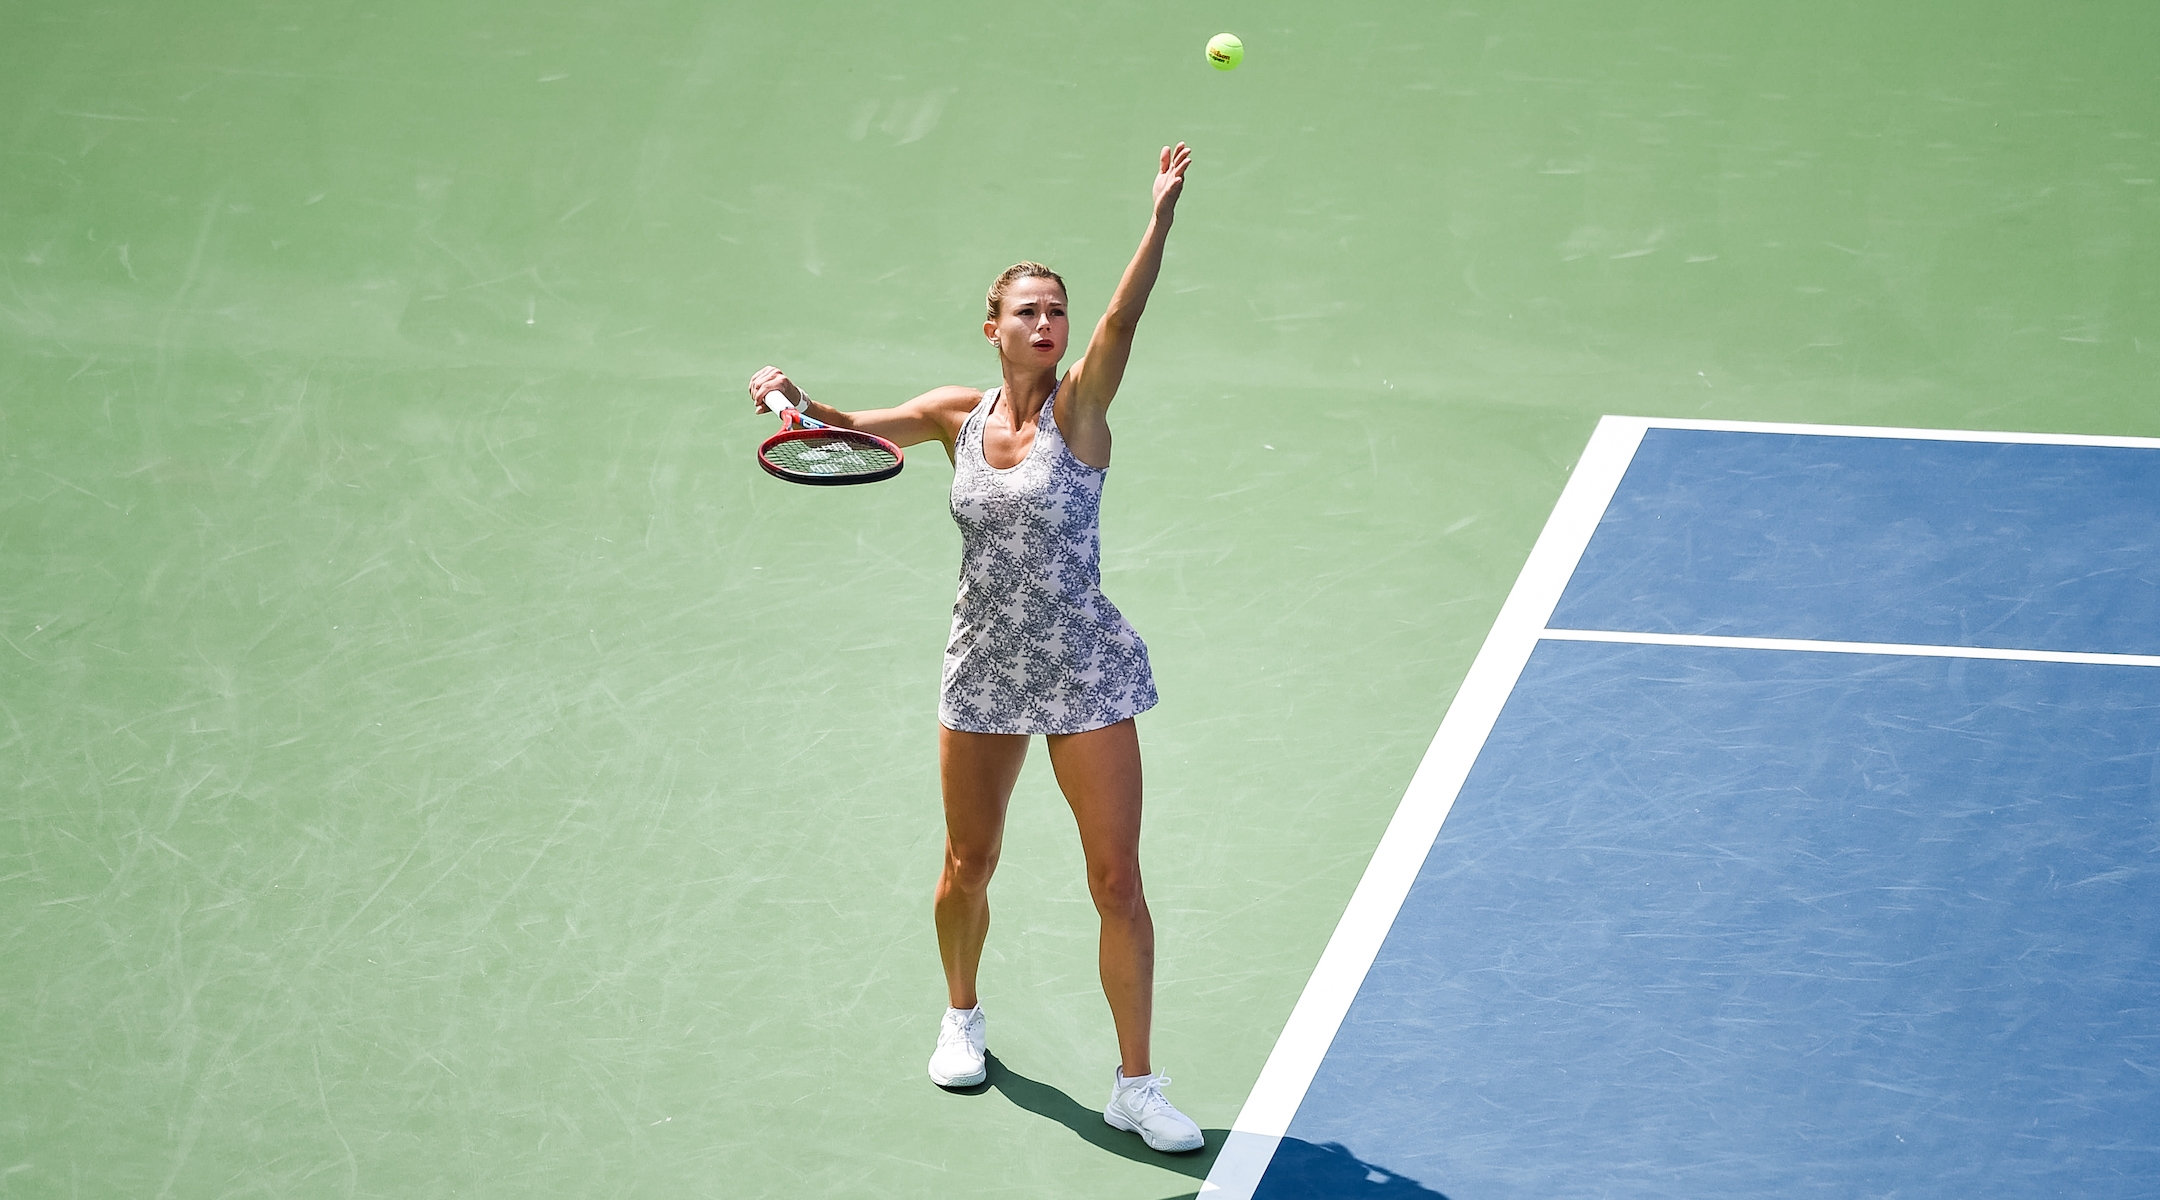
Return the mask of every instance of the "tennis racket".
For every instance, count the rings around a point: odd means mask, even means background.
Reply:
[[[767,407],[781,415],[782,429],[761,443],[757,455],[759,465],[768,473],[787,482],[814,485],[847,485],[873,483],[895,477],[904,467],[904,455],[895,443],[865,432],[831,427],[809,418],[792,405],[784,393],[776,389],[761,398]]]

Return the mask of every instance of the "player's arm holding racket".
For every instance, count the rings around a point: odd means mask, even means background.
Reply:
[[[806,417],[835,429],[855,429],[884,438],[897,447],[913,447],[924,442],[943,442],[949,452],[959,433],[959,426],[984,396],[973,388],[934,388],[894,408],[867,408],[861,412],[848,412],[810,399],[780,367],[768,367],[750,377],[750,397],[760,412],[773,412],[779,404],[768,404],[767,395],[776,391]]]
[[[1057,396],[1057,420],[1068,443],[1083,462],[1106,466],[1110,456],[1110,435],[1105,414],[1121,383],[1141,316],[1159,273],[1167,237],[1191,158],[1189,147],[1181,143],[1161,150],[1158,175],[1154,179],[1152,216],[1137,252],[1126,269],[1079,362],[1071,368]]]
[[[769,366],[754,374],[748,387],[757,411],[770,413],[780,406],[769,398],[776,392],[805,416],[828,427],[868,433],[904,447],[938,440],[950,455],[961,425],[983,395],[979,390],[954,386],[937,388],[891,408],[849,412],[812,400],[780,369]]]

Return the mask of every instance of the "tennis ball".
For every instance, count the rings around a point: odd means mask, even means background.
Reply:
[[[1215,36],[1208,41],[1206,49],[1208,61],[1218,70],[1226,71],[1234,69],[1241,63],[1244,53],[1242,42],[1234,34],[1224,33]]]

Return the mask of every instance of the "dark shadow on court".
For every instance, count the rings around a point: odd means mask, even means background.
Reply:
[[[965,1095],[997,1090],[1018,1107],[1064,1125],[1084,1141],[1107,1152],[1204,1180],[1227,1136],[1227,1129],[1204,1129],[1205,1147],[1187,1154],[1164,1154],[1148,1149],[1138,1137],[1109,1127],[1100,1110],[1081,1104],[1057,1088],[1017,1073],[992,1053],[986,1054],[986,1083],[962,1091]],[[1309,1197],[1315,1200],[1349,1197],[1383,1200],[1448,1200],[1443,1194],[1382,1167],[1357,1158],[1339,1143],[1317,1145],[1287,1136],[1280,1143],[1257,1196]],[[1198,1191],[1178,1194],[1168,1200],[1195,1200]]]
[[[1255,1194],[1256,1200],[1278,1197],[1295,1197],[1328,1200],[1339,1197],[1373,1198],[1377,1200],[1408,1200],[1419,1197],[1448,1200],[1443,1194],[1379,1165],[1358,1158],[1339,1143],[1315,1144],[1286,1136],[1279,1146]]]
[[[1445,1195],[1409,1178],[1360,1159],[1338,1143],[1315,1144],[1287,1136],[1281,1142],[1255,1195],[1255,1200],[1336,1200],[1340,1198],[1371,1198],[1375,1200],[1448,1200]],[[1179,1194],[1164,1200],[1197,1200],[1198,1191]]]
[[[1102,1111],[1079,1103],[1060,1089],[1017,1073],[992,1053],[986,1055],[987,1082],[965,1091],[972,1094],[995,1089],[1018,1107],[1064,1125],[1086,1142],[1109,1153],[1187,1175],[1196,1179],[1204,1179],[1220,1150],[1228,1131],[1221,1129],[1203,1129],[1204,1148],[1183,1154],[1165,1154],[1149,1149],[1138,1136],[1112,1128],[1103,1119]]]

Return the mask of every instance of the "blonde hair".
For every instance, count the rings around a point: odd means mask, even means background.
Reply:
[[[1023,261],[1013,265],[1002,272],[992,284],[987,295],[987,320],[994,322],[999,318],[1004,298],[1010,285],[1017,280],[1024,278],[1046,278],[1057,284],[1061,291],[1066,290],[1063,280],[1058,274],[1045,265],[1031,261]]]

